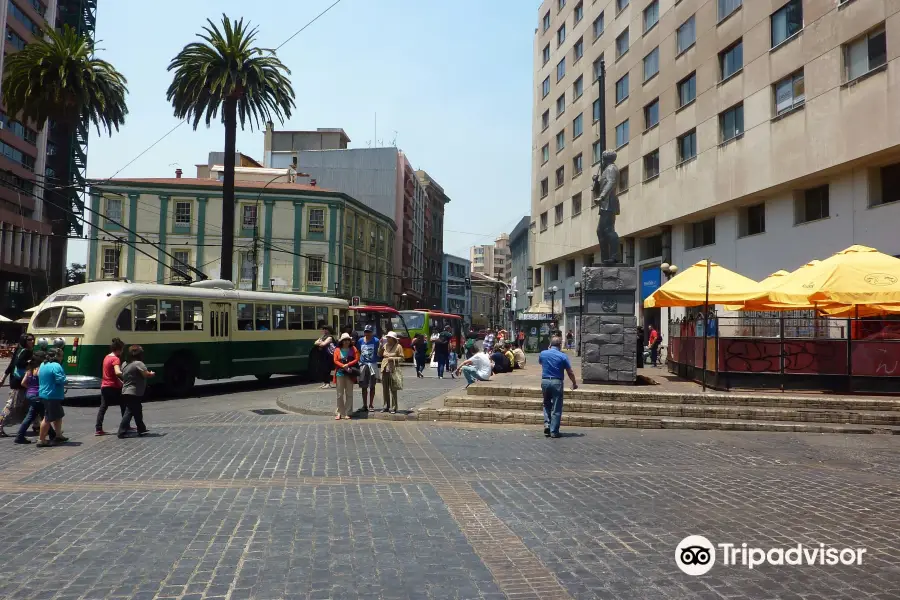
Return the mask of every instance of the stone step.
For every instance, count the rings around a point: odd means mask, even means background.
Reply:
[[[791,408],[867,411],[900,411],[900,398],[844,397],[819,395],[743,394],[716,392],[679,393],[655,391],[654,385],[627,389],[587,389],[569,390],[567,381],[565,395],[566,403],[577,400],[585,401],[642,402],[665,404],[681,404]],[[470,397],[542,398],[539,386],[504,386],[486,382],[481,382],[469,387],[466,393]]]
[[[682,418],[799,422],[883,426],[900,426],[900,411],[842,410],[811,408],[732,405],[613,401],[601,401],[572,399],[567,396],[564,403],[564,414],[613,415],[628,415],[638,417],[677,417]],[[444,399],[445,407],[490,409],[503,411],[518,410],[538,412],[542,411],[543,404],[541,399],[525,397],[451,396]]]
[[[900,428],[886,426],[774,421],[764,421],[737,419],[716,419],[575,413],[563,413],[561,424],[565,426],[638,428],[643,429],[679,429],[821,433],[887,434],[900,435]],[[543,416],[536,411],[454,407],[445,406],[437,408],[423,408],[415,414],[418,421],[441,421],[505,424],[543,425]]]

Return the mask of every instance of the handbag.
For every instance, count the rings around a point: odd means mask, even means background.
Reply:
[[[392,385],[393,389],[398,391],[403,389],[403,376],[401,371],[398,367],[392,371],[391,375],[392,379]]]

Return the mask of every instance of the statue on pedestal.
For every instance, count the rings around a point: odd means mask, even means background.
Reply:
[[[617,194],[619,171],[614,162],[618,154],[614,151],[604,151],[601,156],[600,172],[593,177],[593,191],[598,200],[600,207],[600,217],[597,230],[598,240],[600,245],[601,265],[614,265],[621,262],[619,251],[619,237],[615,230],[616,217],[620,212],[620,204]]]

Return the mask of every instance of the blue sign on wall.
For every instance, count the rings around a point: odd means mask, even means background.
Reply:
[[[659,266],[655,267],[643,268],[641,276],[641,298],[642,302],[660,287],[661,283],[661,272]]]

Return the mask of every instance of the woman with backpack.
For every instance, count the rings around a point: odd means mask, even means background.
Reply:
[[[335,375],[337,391],[337,406],[335,420],[351,418],[353,399],[353,391],[358,372],[359,354],[349,333],[343,333],[339,340],[339,345],[333,353],[333,364],[335,368]]]
[[[322,323],[322,335],[316,341],[314,345],[318,352],[319,370],[320,379],[322,383],[321,389],[326,389],[333,386],[332,371],[334,367],[333,358],[336,347],[333,331],[327,324]]]
[[[22,386],[22,380],[32,358],[35,339],[32,334],[23,334],[3,377],[4,382],[8,376],[10,383],[10,392],[5,406],[0,414],[0,437],[9,437],[4,430],[4,425],[16,422],[26,414],[27,404],[25,390]]]
[[[40,385],[39,370],[45,359],[45,353],[41,351],[36,351],[29,363],[21,385],[25,390],[26,398],[29,404],[29,409],[19,429],[14,442],[18,444],[28,444],[32,442],[25,437],[29,426],[39,425],[45,414],[44,406],[40,399],[39,394]],[[56,436],[55,430],[51,427],[48,432],[50,442],[54,444]]]

